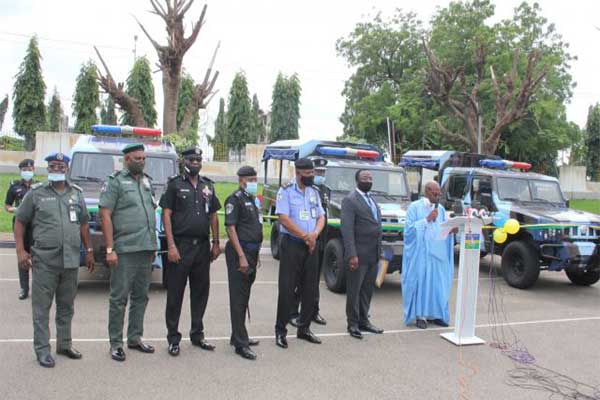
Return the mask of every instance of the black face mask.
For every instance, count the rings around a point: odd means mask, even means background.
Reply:
[[[184,168],[187,173],[191,176],[196,176],[199,174],[201,167],[197,166],[185,166]]]
[[[358,189],[365,193],[369,192],[371,190],[372,186],[372,182],[358,182],[357,185]]]
[[[135,162],[129,162],[128,169],[132,175],[138,175],[142,174],[145,166],[145,165],[142,161],[141,163]]]
[[[305,186],[312,186],[314,181],[314,177],[312,176],[302,176],[301,179],[302,184]]]

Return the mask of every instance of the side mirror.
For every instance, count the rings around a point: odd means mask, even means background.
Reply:
[[[569,208],[570,208],[570,201],[568,198],[566,201],[566,207]]]
[[[415,201],[419,200],[419,193],[411,193],[410,199],[412,200],[410,201]]]

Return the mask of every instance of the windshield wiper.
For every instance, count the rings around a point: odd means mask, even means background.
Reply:
[[[383,191],[377,190],[371,190],[371,194],[372,193],[376,195],[379,195],[388,199],[395,200],[397,196],[398,197],[403,197],[405,196],[397,195],[399,196],[389,194],[389,193]]]
[[[83,180],[87,181],[100,183],[104,182],[104,180],[100,178],[96,177],[86,176],[75,176],[71,179]]]
[[[517,198],[509,197],[502,197],[501,200],[504,201],[517,201],[519,202],[524,200],[522,200]]]

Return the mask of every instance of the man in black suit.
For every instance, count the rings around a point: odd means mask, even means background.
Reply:
[[[382,237],[381,212],[375,201],[369,193],[373,182],[371,171],[361,169],[356,172],[355,177],[357,187],[344,198],[341,209],[341,228],[344,245],[344,253],[349,267],[346,273],[347,300],[346,308],[348,331],[353,338],[362,339],[362,331],[379,334],[383,333],[383,329],[378,328],[369,322],[369,308],[374,289],[379,259],[383,258],[381,242]]]

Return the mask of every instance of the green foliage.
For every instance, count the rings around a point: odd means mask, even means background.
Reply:
[[[3,124],[6,112],[7,112],[8,106],[8,96],[7,94],[0,104],[0,131],[2,128]]]
[[[254,94],[252,100],[252,127],[250,136],[249,141],[251,143],[257,143],[262,142],[266,140],[266,127],[264,123],[263,117],[263,113],[260,107],[258,99],[257,94]]]
[[[271,115],[271,123],[269,135],[269,140],[272,141],[287,139],[297,139],[299,136],[299,122],[300,114],[299,109],[300,105],[301,87],[299,78],[296,73],[289,77],[279,73],[276,79],[272,94]]]
[[[157,119],[157,112],[155,108],[155,95],[150,66],[148,59],[144,57],[137,58],[131,71],[126,81],[126,94],[137,100],[145,122],[148,127],[152,127],[156,125]],[[131,116],[125,111],[121,118],[122,125],[135,125]]]
[[[215,122],[214,135],[213,137],[208,139],[214,151],[213,159],[216,161],[222,161],[227,160],[229,151],[229,142],[227,122],[227,116],[225,110],[225,100],[220,97],[219,106],[219,111]]]
[[[178,153],[184,150],[197,145],[197,141],[187,137],[182,136],[176,133],[172,133],[170,134],[164,135],[164,138],[170,141],[173,145]]]
[[[60,97],[56,88],[55,88],[50,102],[48,106],[47,115],[47,130],[51,132],[58,132],[60,131],[62,116],[63,118],[63,111],[62,106],[60,101]]]
[[[501,93],[506,90],[501,76],[510,72],[516,55],[518,75],[522,76],[526,68],[527,54],[533,49],[538,49],[541,53],[537,69],[547,68],[547,76],[531,99],[527,117],[510,125],[502,134],[498,153],[513,158],[525,158],[541,168],[554,163],[558,150],[569,147],[580,136],[577,128],[566,120],[565,104],[570,99],[573,85],[569,69],[573,58],[568,52],[568,46],[557,32],[555,26],[542,17],[539,5],[523,3],[516,8],[512,17],[493,24],[496,9],[489,0],[454,1],[446,7],[438,9],[428,26],[424,27],[415,14],[398,11],[387,19],[378,14],[370,21],[358,23],[351,33],[337,42],[337,52],[355,71],[346,82],[343,93],[346,99],[345,109],[340,119],[344,126],[344,137],[362,138],[371,143],[382,145],[387,143],[386,117],[391,118],[395,124],[398,147],[404,151],[410,148],[469,150],[464,146],[450,145],[433,122],[437,120],[451,131],[460,132],[465,130],[463,122],[452,116],[450,111],[434,102],[425,89],[425,72],[428,65],[420,39],[426,37],[434,54],[445,65],[455,68],[463,68],[468,88],[475,80],[474,50],[482,44],[487,55],[479,96],[481,104],[484,136],[496,123],[495,98],[490,71],[492,65],[499,81]],[[520,89],[520,78],[515,81],[515,93]]]
[[[587,155],[586,159],[587,173],[594,182],[600,180],[600,105],[597,104],[589,108],[586,129],[586,137]]]
[[[17,151],[25,151],[25,145],[24,140],[7,136],[0,136],[0,150]]]
[[[240,71],[235,76],[232,83],[229,95],[227,111],[227,127],[229,148],[240,154],[249,140],[252,128],[252,107],[248,89],[247,80],[244,72]]]
[[[102,104],[100,112],[100,119],[102,124],[113,125],[117,125],[117,118],[114,101],[113,102],[112,97],[108,96]]]
[[[38,45],[37,37],[35,36],[30,40],[25,57],[19,68],[14,85],[13,92],[13,118],[15,131],[21,136],[25,137],[25,145],[27,150],[33,150],[35,143],[35,133],[39,130],[43,130],[46,124],[46,117],[45,94],[46,86],[43,79],[41,65],[41,56]]]
[[[74,132],[81,133],[91,134],[91,126],[98,123],[97,109],[100,107],[99,90],[97,79],[97,72],[95,64],[90,59],[86,64],[82,64],[76,83],[75,93],[73,99],[73,116],[76,118]]]
[[[195,83],[192,77],[188,74],[184,72],[181,82],[176,119],[178,132],[181,128],[181,125],[183,121],[184,115],[188,105],[192,99]],[[188,132],[185,132],[185,136],[192,138],[197,141],[198,128],[199,124],[199,115],[197,112],[193,118]]]

